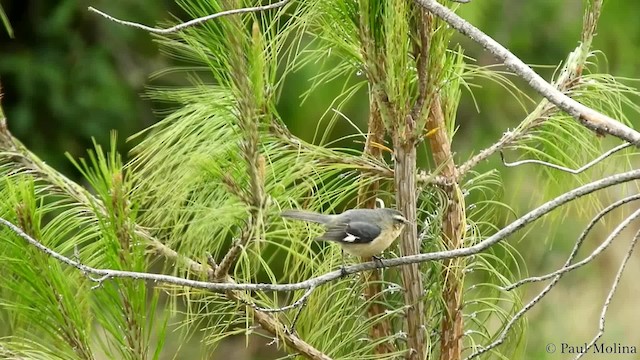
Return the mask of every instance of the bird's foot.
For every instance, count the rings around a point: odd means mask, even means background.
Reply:
[[[346,270],[346,265],[342,264],[340,267],[341,277],[344,277],[348,275],[348,272]]]
[[[375,256],[372,256],[373,261],[376,262],[379,268],[384,268],[383,257],[373,255]]]

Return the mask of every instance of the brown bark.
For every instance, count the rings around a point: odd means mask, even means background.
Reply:
[[[415,143],[412,137],[395,134],[394,139],[395,161],[395,183],[398,208],[412,224],[406,226],[401,236],[401,256],[418,254],[421,250],[417,234],[416,215],[416,153]],[[406,359],[416,360],[426,358],[425,328],[424,330],[425,318],[424,305],[422,301],[423,286],[421,273],[418,264],[412,264],[401,268],[401,274],[404,286],[404,300],[407,307],[405,312],[407,329],[409,351]]]
[[[464,233],[465,218],[463,201],[457,181],[457,172],[452,156],[450,141],[447,131],[441,101],[438,95],[435,95],[431,104],[429,117],[427,121],[427,129],[435,131],[430,139],[430,144],[436,168],[441,168],[443,176],[449,180],[444,189],[447,195],[448,202],[443,223],[443,236],[448,250],[461,247]],[[445,314],[442,322],[441,335],[441,360],[457,360],[461,358],[462,344],[462,337],[464,329],[461,309],[462,301],[462,268],[463,262],[462,258],[446,260],[445,265],[446,269],[444,276],[445,281],[443,296],[445,307]]]

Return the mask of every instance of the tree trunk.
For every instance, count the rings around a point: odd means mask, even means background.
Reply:
[[[401,237],[401,256],[418,254],[421,250],[417,234],[416,213],[417,188],[415,179],[416,171],[416,149],[413,141],[396,135],[394,139],[395,161],[395,184],[398,210],[402,212],[411,223],[407,225]],[[404,300],[407,307],[405,312],[407,329],[409,352],[406,359],[416,360],[425,359],[426,355],[425,331],[424,326],[425,322],[424,305],[422,301],[424,288],[422,282],[422,278],[418,263],[400,267],[404,286]]]
[[[448,180],[449,185],[444,187],[448,201],[443,222],[443,233],[445,244],[449,250],[461,247],[464,233],[465,218],[463,201],[457,181],[457,171],[453,160],[450,143],[440,98],[436,93],[431,104],[429,117],[427,121],[427,129],[435,131],[430,139],[430,144],[436,168],[442,168],[441,174]],[[441,360],[457,360],[461,359],[462,343],[462,337],[464,329],[461,309],[462,299],[463,273],[463,258],[449,259],[444,263],[446,268],[444,276],[445,281],[443,295],[445,310],[441,331]]]

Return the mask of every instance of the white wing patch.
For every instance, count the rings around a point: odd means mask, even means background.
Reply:
[[[358,237],[352,234],[348,233],[347,232],[347,236],[341,240],[345,242],[351,243],[359,239]]]

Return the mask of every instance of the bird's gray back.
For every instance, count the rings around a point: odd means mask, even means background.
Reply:
[[[382,215],[381,211],[386,209],[352,209],[344,212],[343,215],[349,220],[357,220],[365,218],[369,219],[374,221],[379,219]]]

